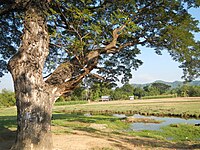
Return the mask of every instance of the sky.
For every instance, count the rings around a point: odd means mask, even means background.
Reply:
[[[139,67],[136,71],[132,71],[133,77],[130,81],[129,83],[136,83],[140,84],[149,83],[153,82],[157,80],[161,80],[169,82],[178,81],[182,81],[184,80],[180,78],[183,76],[183,72],[181,68],[179,68],[179,63],[172,60],[171,56],[169,55],[167,51],[163,51],[162,55],[157,55],[154,51],[153,49],[147,48],[143,48],[141,54],[137,57],[143,61],[143,65]],[[6,74],[3,78],[0,78],[0,90],[6,88],[6,89],[14,91],[12,78],[10,74]],[[196,9],[194,9],[190,10],[190,12],[196,19],[200,20],[200,8]],[[196,39],[200,41],[200,33],[195,35]],[[119,82],[119,86],[121,85]]]
[[[139,55],[138,59],[139,58],[143,61],[143,65],[139,67],[136,71],[132,71],[133,78],[130,81],[130,83],[135,83],[140,84],[149,83],[153,82],[157,80],[161,80],[169,82],[172,82],[178,80],[178,81],[182,81],[181,77],[183,74],[182,69],[181,69],[177,66],[181,65],[177,62],[173,61],[171,57],[168,53],[167,51],[163,51],[162,54],[163,55],[157,55],[154,51],[153,49],[148,48],[144,48],[143,52]]]

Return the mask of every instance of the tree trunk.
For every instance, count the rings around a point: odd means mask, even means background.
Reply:
[[[52,98],[50,98],[48,93],[40,89],[33,89],[33,87],[30,91],[31,96],[27,94],[29,93],[25,93],[19,92],[15,94],[19,95],[17,97],[17,124],[18,126],[17,131],[17,135],[15,145],[11,148],[14,150],[50,150],[53,148],[53,144],[51,134],[51,123],[52,107],[52,103],[48,100]],[[26,85],[27,87],[31,85]]]
[[[48,85],[44,82],[42,74],[44,63],[49,51],[49,37],[46,25],[45,19],[46,17],[42,11],[38,6],[40,6],[39,1],[30,1],[32,2],[27,9],[25,14],[24,25],[24,31],[20,48],[18,52],[9,62],[9,69],[12,75],[14,82],[14,86],[16,95],[17,117],[17,132],[16,141],[12,148],[14,150],[49,150],[53,149],[53,146],[51,134],[51,126],[52,106],[55,100],[55,88]]]

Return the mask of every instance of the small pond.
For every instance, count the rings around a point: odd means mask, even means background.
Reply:
[[[178,124],[182,123],[189,124],[200,124],[200,120],[196,119],[186,119],[180,118],[164,117],[148,116],[138,115],[140,114],[136,114],[131,117],[136,118],[145,118],[157,120],[162,122],[160,123],[131,123],[131,129],[136,131],[145,130],[160,130],[161,127],[166,126],[172,124]],[[114,114],[113,116],[120,118],[124,118],[126,117],[123,113],[122,115],[118,114]]]

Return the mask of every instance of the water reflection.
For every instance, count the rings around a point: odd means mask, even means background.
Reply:
[[[166,126],[172,124],[178,124],[182,123],[189,124],[199,124],[200,122],[200,120],[194,119],[187,119],[187,120],[182,118],[178,118],[164,117],[149,116],[145,116],[137,114],[133,115],[134,118],[144,118],[157,120],[162,122],[158,124],[159,123],[131,123],[131,129],[136,131],[145,130],[159,130],[162,128],[160,127]],[[118,114],[115,114],[113,115],[119,118],[124,118],[126,117],[123,113],[122,115]]]
[[[146,118],[158,120],[163,121],[159,124],[151,123],[135,123],[131,124],[131,129],[138,131],[141,130],[160,130],[161,127],[166,126],[172,124],[178,124],[182,123],[189,124],[196,124],[200,123],[200,120],[194,119],[186,119],[188,120],[181,118],[176,118],[164,117],[148,116],[143,116],[138,114],[134,114],[136,115],[133,115],[133,117],[138,118]]]
[[[123,119],[127,117],[125,114],[113,114],[113,116],[118,118]]]

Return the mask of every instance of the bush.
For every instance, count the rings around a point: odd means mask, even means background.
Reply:
[[[188,85],[184,85],[176,89],[178,96],[185,97],[189,96],[190,97],[199,97],[200,95],[200,86],[192,86]]]
[[[191,86],[188,92],[188,95],[191,97],[200,97],[200,86]]]
[[[5,89],[4,88],[0,94],[0,106],[6,107],[13,106],[14,106],[16,101],[14,92],[9,91]]]

